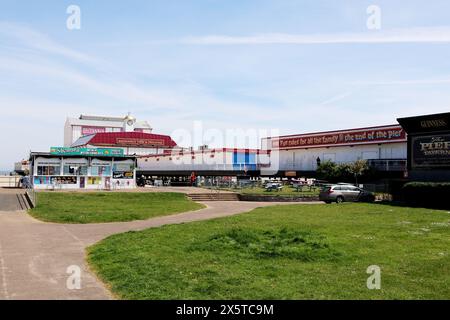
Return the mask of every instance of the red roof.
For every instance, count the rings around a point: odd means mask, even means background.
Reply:
[[[102,146],[125,147],[148,147],[171,148],[177,146],[170,136],[137,132],[116,132],[112,133],[98,133],[91,135],[82,137],[75,142],[72,146],[75,147],[87,145]]]

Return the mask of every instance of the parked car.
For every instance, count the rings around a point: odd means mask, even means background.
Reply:
[[[283,187],[281,184],[282,183],[269,183],[265,186],[265,190],[268,191],[281,191]]]
[[[349,202],[355,201],[364,202],[372,202],[376,199],[372,192],[359,188],[352,185],[342,184],[337,185],[325,186],[321,191],[319,195],[319,199],[327,203],[335,202],[339,203],[348,201]]]

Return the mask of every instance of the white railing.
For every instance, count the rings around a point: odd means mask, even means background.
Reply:
[[[0,176],[0,187],[12,188],[19,187],[19,184],[21,176]]]

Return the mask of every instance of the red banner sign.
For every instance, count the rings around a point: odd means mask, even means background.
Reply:
[[[164,146],[164,139],[160,139],[130,138],[118,138],[116,139],[116,143],[117,145],[128,146]]]
[[[305,135],[293,137],[282,137],[272,141],[272,147],[281,149],[288,148],[323,146],[343,145],[362,144],[366,144],[384,142],[406,141],[406,135],[404,131],[401,127],[392,127],[390,128],[369,130],[371,129],[338,132],[333,132],[324,134],[312,135]]]

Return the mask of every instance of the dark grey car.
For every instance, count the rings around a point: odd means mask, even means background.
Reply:
[[[319,195],[319,199],[327,203],[335,202],[339,203],[347,201],[349,202],[356,201],[361,201],[372,202],[376,199],[372,192],[350,185],[341,184],[339,185],[332,185],[324,187],[321,191]]]

